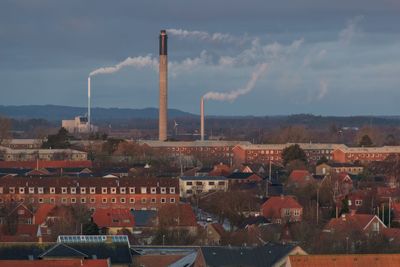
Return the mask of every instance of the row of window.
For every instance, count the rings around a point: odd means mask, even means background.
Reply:
[[[225,185],[225,182],[224,181],[220,181],[217,183],[213,181],[209,181],[208,184],[208,185],[212,185],[210,186],[218,184],[219,185]],[[196,180],[195,185],[199,185],[200,186],[208,182],[204,182],[204,183],[201,181],[197,181]],[[193,185],[193,182],[192,181],[188,181],[187,180],[186,185],[189,186]]]
[[[19,187],[17,191],[15,187],[9,187],[9,194],[13,194],[17,193],[22,194],[28,193],[26,194],[44,194],[44,187],[29,187],[27,188],[23,187]],[[80,187],[79,190],[75,187],[69,187],[69,194],[77,194],[78,191],[81,194],[85,194],[89,193],[92,194],[96,194],[96,187],[91,187],[87,189],[86,187]],[[108,188],[106,187],[101,187],[101,194],[117,194],[117,188],[115,187]],[[125,194],[128,192],[135,195],[136,191],[135,187],[131,187],[127,188],[125,187],[119,187],[119,194]],[[145,187],[140,187],[140,194],[147,194],[149,188]],[[68,187],[61,187],[61,194],[68,194]],[[56,188],[54,187],[49,187],[49,194],[56,194]],[[150,187],[150,194],[157,194],[157,188],[155,187]],[[167,187],[161,187],[160,190],[161,194],[167,194]],[[169,187],[169,194],[175,194],[175,187]],[[0,187],[0,193],[3,193],[3,189],[4,188]]]
[[[88,203],[92,204],[96,203],[96,198],[88,198],[90,199],[84,198],[61,198],[60,203],[65,204],[73,203],[72,204],[79,202],[83,204]],[[101,201],[102,204],[111,203],[116,204],[117,202],[123,204],[128,203],[128,201],[132,204],[136,202],[135,198],[118,198],[120,199],[114,198],[109,199],[107,198],[102,198]],[[39,203],[47,203],[56,204],[56,202],[55,198],[38,198],[37,201]],[[140,199],[140,203],[143,204],[149,203],[156,204],[157,202],[157,198],[151,198],[149,199],[144,197]],[[167,198],[160,198],[160,203],[163,204],[167,203]],[[35,198],[29,198],[29,203],[35,203]],[[175,198],[169,198],[169,203],[175,203]],[[24,197],[19,199],[20,203],[25,201]],[[3,199],[1,197],[0,199],[0,203],[3,203]]]
[[[290,216],[291,214],[292,212],[294,216],[300,216],[301,213],[299,209],[293,209],[295,210],[289,209],[285,209],[284,211],[284,215],[286,216]]]

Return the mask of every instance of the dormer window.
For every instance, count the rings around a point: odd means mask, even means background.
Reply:
[[[145,187],[141,187],[141,194],[146,194],[147,192],[147,188]]]
[[[175,187],[170,187],[170,194],[175,194]]]
[[[50,194],[55,194],[55,188],[54,187],[50,187]]]
[[[19,194],[24,194],[25,192],[25,188],[21,187],[19,189]]]
[[[44,192],[44,188],[43,187],[39,187],[38,189],[38,193],[41,194],[45,193]]]
[[[111,189],[111,194],[116,194],[116,189],[117,188],[113,187]]]
[[[90,187],[90,194],[95,194],[96,192],[96,188],[94,187]]]
[[[156,187],[151,187],[151,194],[156,194]]]
[[[71,194],[76,194],[76,187],[71,187],[70,190]]]
[[[122,194],[126,194],[126,188],[125,187],[121,187],[120,190],[121,195]]]
[[[81,187],[80,190],[80,194],[86,194],[86,188],[85,187]]]

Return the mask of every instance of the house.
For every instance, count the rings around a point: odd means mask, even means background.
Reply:
[[[334,196],[346,195],[350,193],[353,188],[353,182],[351,177],[348,173],[342,172],[340,173],[332,173],[327,175],[322,179],[321,184],[326,183],[330,184],[332,188]]]
[[[217,266],[250,266],[254,267],[277,266],[284,266],[288,259],[289,255],[305,255],[307,254],[301,247],[292,245],[286,245],[271,243],[264,244],[266,245],[255,247],[234,247],[232,246],[200,247],[194,266],[198,267]]]
[[[368,266],[369,267],[379,267],[383,266],[388,267],[392,267],[399,266],[400,258],[400,254],[354,254],[346,255],[341,254],[337,255],[290,255],[286,263],[285,267],[305,267],[314,266],[335,267],[339,266],[354,267]]]
[[[234,186],[238,184],[249,183],[258,183],[262,181],[263,179],[259,175],[255,173],[239,172],[234,172],[227,176],[227,177],[230,186]]]
[[[345,163],[358,161],[362,163],[369,163],[375,161],[382,161],[392,155],[400,155],[400,146],[394,146],[372,147],[350,147],[342,146],[337,148],[333,152],[333,160],[337,162]]]
[[[180,192],[180,197],[185,198],[191,197],[195,195],[198,196],[206,193],[220,191],[226,192],[228,189],[228,181],[226,177],[222,176],[183,176],[179,178]]]
[[[316,181],[308,170],[293,170],[290,174],[288,178],[288,185],[290,186],[299,187],[303,187]]]
[[[176,205],[166,205],[158,210],[157,219],[159,226],[172,230],[184,230],[188,231],[188,233],[193,235],[197,234],[198,230],[198,226],[197,222],[196,217],[190,204],[182,203]]]
[[[286,196],[280,195],[282,196],[270,197],[261,207],[261,213],[265,218],[269,219],[273,223],[282,224],[288,222],[298,222],[302,220],[303,208],[297,201],[294,197],[290,196]]]
[[[97,224],[99,228],[107,234],[111,235],[116,234],[121,230],[125,229],[133,233],[134,223],[134,218],[129,209],[110,209],[96,209],[92,217],[93,221]]]
[[[316,166],[316,171],[315,171],[317,175],[326,175],[332,173],[336,173],[345,172],[353,175],[357,175],[363,172],[364,168],[362,165],[353,163],[341,162],[328,162],[326,163],[322,163]]]
[[[220,245],[222,239],[226,233],[225,230],[221,224],[217,223],[209,223],[211,224],[207,224],[206,229],[206,240],[205,240],[207,245]]]
[[[356,214],[352,213],[350,214],[343,214],[339,218],[335,218],[331,219],[323,229],[323,233],[335,235],[339,234],[344,235],[348,234],[351,232],[357,232],[362,233],[368,236],[372,234],[377,234],[387,227],[376,215],[368,214]]]

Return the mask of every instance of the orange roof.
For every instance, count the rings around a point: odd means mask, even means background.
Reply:
[[[48,204],[42,203],[44,204],[40,204],[34,215],[35,217],[35,224],[39,225],[45,222],[48,215],[54,208],[56,206],[53,204]]]
[[[298,184],[309,182],[313,180],[313,178],[309,172],[310,171],[304,170],[293,170],[290,175],[289,178],[289,182],[294,183],[300,183]]]
[[[278,196],[274,197],[271,197],[263,204],[261,208],[263,216],[267,218],[280,218],[281,216],[281,209],[291,208],[295,208],[302,209],[302,206],[296,201],[294,197],[290,196]]]
[[[363,231],[366,226],[376,217],[376,215],[366,214],[345,214],[340,217],[331,219],[325,227],[326,230],[335,229],[333,230],[339,231],[347,229],[349,230],[352,229],[356,229],[360,231]]]
[[[5,267],[22,267],[20,266],[29,267],[108,267],[108,261],[105,259],[99,260],[101,259],[91,260],[93,259],[84,260],[64,259],[62,260],[0,260],[0,266]]]
[[[318,267],[322,266],[329,267],[363,267],[367,266],[372,267],[392,267],[399,266],[400,258],[400,254],[349,254],[347,255],[293,255],[289,256],[290,266],[293,267]]]
[[[133,227],[134,225],[134,218],[132,214],[129,209],[96,209],[92,217],[93,217],[93,221],[100,227],[98,228],[107,227]]]
[[[196,217],[190,204],[179,204],[179,213],[180,215],[179,226],[197,226],[197,222]]]

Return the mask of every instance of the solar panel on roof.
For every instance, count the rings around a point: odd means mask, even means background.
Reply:
[[[129,240],[127,236],[125,235],[109,235],[111,236],[103,235],[60,235],[57,240],[58,243],[106,243],[104,242],[110,241],[113,243],[128,243],[129,246]]]

